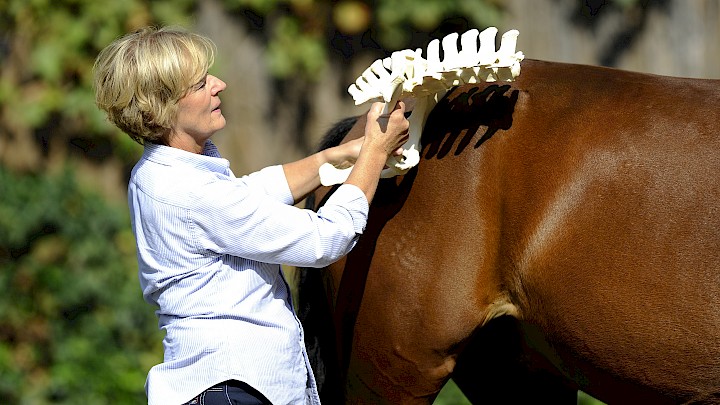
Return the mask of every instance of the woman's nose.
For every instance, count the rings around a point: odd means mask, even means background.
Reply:
[[[218,93],[222,91],[227,87],[226,83],[217,77],[208,74],[208,78],[213,81],[212,82],[212,86],[211,88],[213,89],[214,93]]]

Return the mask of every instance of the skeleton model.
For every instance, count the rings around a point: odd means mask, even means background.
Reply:
[[[492,26],[479,33],[475,28],[460,36],[455,32],[442,39],[443,61],[440,60],[440,41],[436,39],[430,42],[427,49],[427,59],[423,59],[421,49],[396,51],[388,58],[376,60],[348,89],[357,105],[372,101],[385,101],[384,113],[391,111],[399,99],[410,96],[416,98],[415,106],[409,118],[409,139],[403,146],[403,155],[389,158],[381,177],[387,178],[403,174],[419,163],[420,139],[425,122],[431,110],[450,88],[469,83],[504,81],[513,81],[520,73],[520,63],[524,58],[523,52],[515,52],[518,30],[511,30],[502,35],[500,48],[496,51],[495,41],[498,30]],[[352,167],[341,169],[327,163],[320,167],[321,183],[326,186],[342,183],[346,180]],[[462,49],[458,51],[458,37]]]

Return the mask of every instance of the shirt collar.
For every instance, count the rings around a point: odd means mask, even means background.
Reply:
[[[210,140],[207,140],[203,152],[198,154],[167,146],[150,143],[145,144],[144,149],[143,158],[160,164],[171,166],[179,163],[222,173],[227,173],[229,168],[229,161],[221,157],[217,148]]]

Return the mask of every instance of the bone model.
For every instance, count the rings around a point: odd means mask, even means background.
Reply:
[[[451,87],[470,83],[504,81],[513,81],[520,73],[520,63],[524,58],[523,52],[515,52],[518,30],[511,30],[502,35],[500,48],[495,50],[495,40],[498,30],[493,26],[481,32],[473,28],[460,36],[455,32],[442,39],[443,61],[440,60],[440,41],[436,39],[430,42],[427,49],[427,59],[423,59],[421,49],[395,51],[388,58],[375,60],[348,89],[357,106],[367,102],[381,101],[385,103],[384,113],[390,112],[400,98],[416,97],[415,106],[409,118],[409,139],[403,146],[403,156],[390,156],[381,177],[387,178],[403,174],[419,163],[420,139],[427,118],[431,110]],[[339,169],[327,163],[320,167],[319,173],[322,185],[327,186],[344,183],[353,167]],[[458,51],[458,36],[462,48]]]

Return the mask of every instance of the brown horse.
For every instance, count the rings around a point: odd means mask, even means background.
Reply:
[[[605,68],[525,60],[517,82],[466,85],[450,91],[431,112],[423,132],[421,164],[402,177],[383,180],[371,208],[368,226],[352,253],[325,271],[302,271],[299,311],[305,325],[309,350],[318,360],[316,370],[326,404],[429,404],[451,376],[474,403],[575,403],[578,388],[607,403],[720,403],[720,81],[664,77]],[[346,121],[347,140],[361,135],[362,125]],[[315,195],[319,205],[330,190],[324,188]]]

